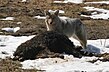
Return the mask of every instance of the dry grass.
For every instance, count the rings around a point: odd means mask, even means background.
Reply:
[[[4,59],[0,60],[0,72],[37,72],[39,70],[35,69],[24,69],[20,68],[23,66],[19,63],[21,62],[15,61],[10,60],[12,59]]]
[[[89,18],[82,17],[80,16],[81,12],[88,12],[82,7],[87,6],[93,6],[99,8],[104,8],[108,9],[109,7],[109,5],[101,4],[75,4],[71,3],[65,4],[57,4],[47,3],[47,1],[43,0],[41,0],[39,3],[39,0],[30,0],[32,1],[25,3],[21,3],[19,0],[19,2],[16,0],[12,2],[8,2],[11,0],[6,0],[9,1],[5,3],[5,1],[1,1],[2,3],[0,9],[0,17],[13,16],[17,18],[13,21],[0,21],[0,28],[5,27],[14,27],[18,26],[22,28],[22,29],[27,32],[25,33],[22,32],[24,36],[24,34],[30,35],[31,34],[36,34],[38,30],[39,31],[46,30],[45,27],[46,29],[45,25],[44,20],[41,20],[33,19],[33,16],[38,15],[44,16],[44,10],[48,10],[50,9],[55,10],[60,9],[65,11],[65,14],[60,14],[63,15],[67,16],[71,18],[76,18],[74,17],[78,18],[82,19],[82,20],[86,26],[87,32],[88,34],[87,35],[88,39],[92,39],[105,38],[109,38],[109,34],[106,34],[109,32],[108,27],[109,29],[109,22],[106,20],[93,20]],[[22,22],[22,23],[18,25],[16,23],[18,22]],[[29,29],[32,31],[27,31],[25,30]],[[4,34],[11,34],[9,33],[1,33]],[[103,30],[105,26],[106,26],[105,30],[104,30]],[[94,1],[92,0],[87,0],[90,1]],[[102,1],[100,0],[95,0],[98,1]],[[35,29],[37,30],[35,33]],[[103,31],[103,32],[101,31],[102,29]],[[20,35],[22,35],[21,33]],[[32,29],[34,30],[31,30]],[[105,34],[104,32],[105,31]],[[30,34],[27,34],[28,33]]]
[[[84,24],[85,23],[88,35],[88,39],[96,39],[105,38],[103,39],[109,38],[109,33],[108,35],[109,29],[108,31],[109,26],[108,23],[109,25],[108,20],[83,20]]]

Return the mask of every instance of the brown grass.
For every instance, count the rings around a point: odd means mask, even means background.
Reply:
[[[15,61],[10,60],[12,59],[3,59],[1,60],[0,61],[0,72],[37,72],[37,69],[24,69],[20,68],[23,66],[19,63],[21,62]]]

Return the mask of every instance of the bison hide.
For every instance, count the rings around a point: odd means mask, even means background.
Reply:
[[[19,46],[18,47],[16,51],[15,51],[13,55],[14,55],[14,59],[13,57],[14,60],[19,60],[21,61],[29,59],[33,59],[41,57],[41,58],[50,57],[59,57],[63,58],[63,53],[67,54],[71,54],[75,57],[79,57],[79,59],[82,55],[77,51],[76,50],[74,45],[73,42],[70,41],[68,37],[60,33],[55,32],[51,31],[47,31],[43,33],[41,33],[39,34],[34,37],[30,40],[29,40],[24,43],[23,43]]]

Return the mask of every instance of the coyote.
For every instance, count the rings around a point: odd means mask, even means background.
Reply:
[[[72,37],[80,42],[81,45],[85,50],[87,42],[86,32],[83,24],[80,19],[76,18],[73,19],[69,18],[64,19],[59,17],[58,14],[59,16],[59,10],[58,10],[54,12],[45,11],[46,18],[45,21],[47,29],[47,31],[56,31],[64,34],[68,36],[69,38]]]

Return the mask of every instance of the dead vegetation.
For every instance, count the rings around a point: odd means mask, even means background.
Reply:
[[[109,29],[108,20],[94,20],[90,18],[82,17],[79,15],[82,13],[86,14],[90,14],[91,13],[87,11],[82,7],[87,6],[93,6],[99,8],[104,8],[108,9],[108,3],[107,5],[103,4],[104,5],[98,4],[75,4],[71,3],[65,4],[56,4],[48,3],[47,1],[43,0],[39,1],[41,2],[34,0],[29,1],[31,2],[23,3],[20,1],[14,0],[16,1],[11,0],[7,0],[5,4],[5,1],[1,1],[2,3],[0,9],[0,18],[4,18],[8,16],[12,16],[16,18],[15,19],[14,21],[1,21],[0,19],[0,32],[1,30],[1,28],[6,27],[16,27],[18,26],[22,29],[20,30],[16,33],[1,32],[2,36],[4,34],[8,35],[10,34],[15,36],[24,35],[31,35],[36,34],[40,32],[46,31],[45,23],[44,20],[42,20],[34,19],[33,17],[38,15],[43,16],[44,16],[44,10],[50,10],[48,9],[54,10],[61,9],[59,10],[64,10],[65,12],[65,14],[59,14],[62,15],[67,16],[71,18],[80,18],[84,23],[86,27],[88,35],[87,33],[87,35],[88,39],[92,39],[105,38],[109,38]],[[22,23],[18,25],[17,22],[22,22]],[[106,30],[105,32],[103,29],[105,28],[102,27],[106,27],[105,30]],[[102,31],[100,30],[103,30],[103,33]]]
[[[98,61],[106,62],[109,61],[109,53],[103,53],[105,54],[101,54],[97,55],[98,58],[87,62],[89,62],[94,63]]]
[[[12,59],[8,58],[6,59],[0,59],[0,72],[37,72],[39,70],[35,69],[23,69],[21,68],[22,66],[19,61],[13,61]]]

